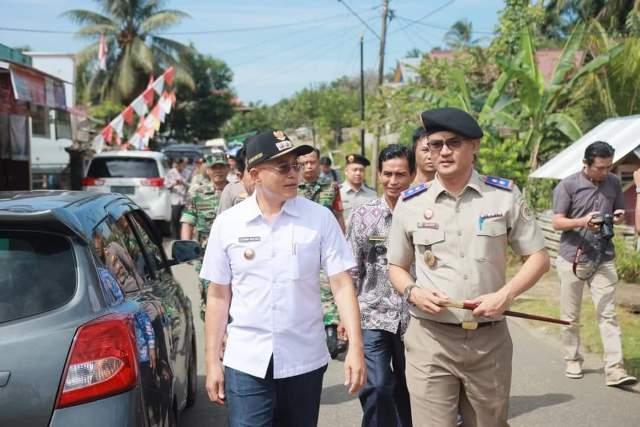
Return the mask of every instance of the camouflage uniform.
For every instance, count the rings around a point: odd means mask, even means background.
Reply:
[[[342,212],[342,206],[338,184],[328,179],[320,179],[313,182],[304,182],[299,184],[298,189],[298,195],[306,198],[322,205],[333,211],[334,215]],[[324,320],[324,325],[337,325],[339,322],[339,315],[329,283],[328,278],[325,272],[321,271],[320,275],[321,293],[321,300],[323,308]]]
[[[187,201],[180,220],[181,223],[186,223],[194,226],[197,233],[197,238],[204,252],[211,227],[217,215],[222,191],[214,189],[212,183],[208,181],[194,188],[188,193]],[[200,313],[203,320],[206,306],[207,281],[199,278],[199,288],[201,296]],[[202,264],[200,260],[194,261],[195,271],[199,274]]]

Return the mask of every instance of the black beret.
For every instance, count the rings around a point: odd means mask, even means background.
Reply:
[[[311,153],[314,150],[312,146],[304,144],[301,145],[293,143],[281,130],[264,132],[253,136],[247,140],[245,145],[246,151],[247,171],[260,163],[277,158],[292,152],[299,156]]]
[[[361,164],[362,165],[366,167],[370,165],[370,164],[369,160],[365,157],[359,154],[351,154],[346,156],[346,163],[347,165],[353,163]]]
[[[464,137],[474,139],[479,139],[483,137],[483,132],[475,119],[471,115],[464,111],[456,108],[440,108],[424,111],[421,115],[422,124],[428,134],[441,131],[449,131]]]

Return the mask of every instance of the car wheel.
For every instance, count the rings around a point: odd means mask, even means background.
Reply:
[[[188,378],[187,391],[186,408],[189,408],[195,405],[197,396],[197,384],[198,380],[197,375],[197,368],[196,347],[195,340],[192,340],[192,346],[191,353],[189,359],[188,373],[187,374]]]

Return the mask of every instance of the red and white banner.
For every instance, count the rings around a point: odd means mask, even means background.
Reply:
[[[94,139],[93,147],[96,152],[102,151],[106,145],[121,145],[122,140],[125,136],[126,130],[125,124],[130,128],[134,123],[134,112],[139,118],[138,123],[135,129],[130,129],[127,144],[139,149],[146,149],[149,141],[160,128],[161,124],[165,121],[166,115],[170,113],[176,101],[175,91],[167,92],[165,87],[172,84],[175,71],[173,67],[169,67],[164,73],[155,80],[151,78],[145,91],[140,95],[104,128]],[[156,92],[159,97],[157,103],[152,107]]]

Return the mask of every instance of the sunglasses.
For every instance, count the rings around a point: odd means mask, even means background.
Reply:
[[[454,137],[446,140],[442,139],[438,139],[428,140],[426,144],[430,151],[436,153],[440,152],[445,145],[446,145],[449,150],[454,150],[459,149],[464,141],[464,139],[458,137]]]
[[[281,175],[288,175],[291,171],[292,170],[296,172],[296,173],[299,172],[302,167],[302,165],[296,162],[297,163],[289,163],[281,164],[277,166],[263,166],[263,168],[270,169],[276,172]]]

